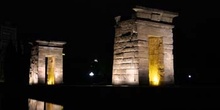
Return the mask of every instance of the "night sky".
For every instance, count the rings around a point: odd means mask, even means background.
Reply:
[[[164,0],[108,0],[98,1],[75,0],[73,1],[56,1],[6,2],[0,2],[0,22],[10,21],[18,30],[18,37],[26,43],[35,39],[50,40],[57,40],[66,41],[67,43],[64,48],[65,55],[64,58],[64,74],[67,82],[77,84],[83,83],[88,81],[88,74],[91,69],[91,65],[94,59],[98,59],[98,65],[100,73],[103,74],[101,82],[110,83],[111,81],[112,62],[114,34],[114,17],[118,15],[128,15],[132,6],[138,5],[162,9],[179,13],[179,17],[174,19],[174,23],[175,27],[173,31],[174,37],[175,78],[177,83],[183,83],[190,82],[186,75],[191,74],[193,83],[200,84],[219,84],[220,81],[218,67],[218,62],[220,61],[218,49],[219,40],[218,42],[219,23],[220,25],[218,14],[219,6],[214,2],[201,1],[193,3],[185,0],[172,1]]]

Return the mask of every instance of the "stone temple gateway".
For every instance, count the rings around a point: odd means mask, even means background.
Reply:
[[[35,84],[44,84],[48,85],[61,84],[63,83],[63,45],[67,43],[63,42],[51,41],[45,41],[37,40],[36,42],[32,43],[33,47],[32,47],[30,63],[29,83],[30,85]]]
[[[172,29],[175,27],[172,24],[173,19],[179,15],[177,13],[156,9],[138,6],[132,9],[134,13],[130,19],[122,20],[123,16],[119,16],[115,17],[116,23],[115,30],[114,51],[112,81],[112,85],[151,85],[156,86],[161,85],[174,84],[174,75],[173,52],[173,34]]]

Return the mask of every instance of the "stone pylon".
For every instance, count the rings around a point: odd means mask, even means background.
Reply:
[[[31,53],[30,65],[29,82],[30,85],[35,84],[44,84],[48,85],[61,84],[63,83],[63,45],[67,43],[66,42],[50,41],[46,41],[38,40],[35,42],[30,44],[32,44],[33,45]]]
[[[123,19],[122,20],[123,16],[119,16],[115,17],[116,23],[115,28],[114,51],[112,81],[112,85],[123,85],[121,84],[130,85],[153,85],[174,84],[174,75],[173,52],[173,30],[174,26],[172,23],[174,18],[179,15],[176,13],[163,10],[156,9],[138,6],[136,6],[133,11],[131,18],[127,19]]]

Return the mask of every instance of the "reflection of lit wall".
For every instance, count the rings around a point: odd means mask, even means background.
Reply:
[[[29,80],[29,84],[49,84],[47,85],[59,84],[63,83],[63,44],[64,46],[65,42],[56,42],[52,41],[48,42],[49,41],[43,41],[37,40],[35,44],[33,46],[31,54],[32,55],[31,59],[30,68]]]
[[[28,99],[28,106],[29,110],[63,110],[64,108],[64,107],[60,105],[47,102],[37,100],[33,99]]]
[[[147,84],[154,85],[174,83],[173,54],[172,52],[173,48],[173,36],[172,29],[175,27],[171,24],[174,17],[179,16],[175,13],[162,10],[148,8],[144,7],[137,6],[133,8],[134,12],[132,18],[128,19],[123,19],[123,16],[119,16],[115,18],[116,22],[115,30],[114,51],[112,80],[112,84],[117,85],[125,84],[132,85]],[[148,52],[160,52],[157,54],[152,54]],[[150,39],[154,37],[156,39]]]

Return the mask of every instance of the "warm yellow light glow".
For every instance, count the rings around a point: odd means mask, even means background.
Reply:
[[[151,64],[149,70],[149,77],[150,85],[156,86],[160,84],[160,78],[159,72],[158,68],[157,70],[158,66],[157,64]]]
[[[54,69],[55,63],[55,58],[53,57],[48,57],[48,78],[47,76],[48,80],[47,78],[47,84],[50,85],[54,85],[55,83],[55,78],[54,71],[55,67]]]
[[[152,81],[153,85],[159,85],[159,80],[160,82],[159,77],[160,76],[154,76],[153,79],[153,83]]]
[[[160,78],[157,74],[156,72],[154,76],[152,76],[151,84],[156,86],[159,85],[160,81]]]
[[[160,37],[149,37],[149,42],[148,40],[149,48],[149,79],[150,85],[155,86],[156,86],[160,85],[161,77],[161,75],[163,71],[163,51],[162,38]]]

